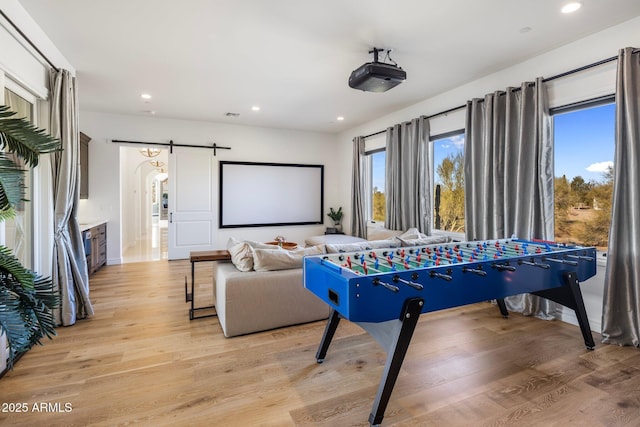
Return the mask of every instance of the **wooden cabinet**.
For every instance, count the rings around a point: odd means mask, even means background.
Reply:
[[[107,246],[106,223],[102,223],[89,228],[88,228],[83,231],[83,237],[88,270],[89,276],[106,264],[107,254]]]
[[[81,132],[80,133],[80,199],[88,199],[89,195],[89,143],[92,139],[85,134]]]

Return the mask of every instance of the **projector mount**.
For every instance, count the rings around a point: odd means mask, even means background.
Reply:
[[[379,52],[381,52],[385,51],[385,49],[373,47],[374,48],[367,53],[372,54],[373,54],[373,62],[375,63],[379,63]],[[391,49],[387,49],[385,59],[384,58],[382,62],[383,64],[387,60],[395,66],[397,67],[397,64],[390,56]]]

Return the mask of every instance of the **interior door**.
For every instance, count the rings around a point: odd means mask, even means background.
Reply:
[[[173,153],[169,153],[169,183],[168,206],[169,210],[168,227],[168,260],[187,259],[191,251],[209,250],[214,248],[215,218],[214,205],[214,175],[215,158],[210,151],[205,149],[181,147],[173,147]]]

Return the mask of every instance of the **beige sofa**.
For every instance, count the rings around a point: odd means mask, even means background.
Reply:
[[[217,263],[215,274],[215,296],[218,318],[225,336],[230,337],[297,324],[310,322],[327,318],[330,311],[329,306],[305,289],[303,285],[301,268],[273,271],[259,271],[241,272],[231,262]]]
[[[407,234],[384,240],[369,241],[349,236],[339,235],[318,236],[307,239],[305,248],[289,251],[270,245],[253,242],[230,239],[227,246],[232,258],[232,262],[216,262],[214,269],[214,298],[219,321],[225,336],[230,337],[292,325],[315,321],[327,318],[331,307],[304,288],[302,274],[302,260],[303,256],[321,254],[325,252],[355,251],[366,248],[383,248],[442,242],[447,242],[447,237],[422,236],[428,240],[417,241],[414,235]]]

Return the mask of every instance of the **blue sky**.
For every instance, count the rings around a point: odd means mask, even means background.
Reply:
[[[603,173],[608,165],[613,165],[614,155],[614,141],[615,135],[614,126],[615,104],[609,104],[601,106],[562,114],[554,115],[554,144],[556,177],[565,175],[570,182],[578,174],[586,181],[603,181]]]
[[[613,164],[614,152],[614,126],[615,104],[609,104],[595,107],[554,116],[554,138],[555,176],[559,177],[565,174],[570,183],[575,176],[580,176],[586,181],[602,181],[604,172],[608,166]],[[463,149],[464,134],[452,137],[434,141],[434,175],[437,167],[446,156],[454,154]],[[384,152],[373,154],[373,186],[384,192],[384,179],[383,172],[385,167]]]

